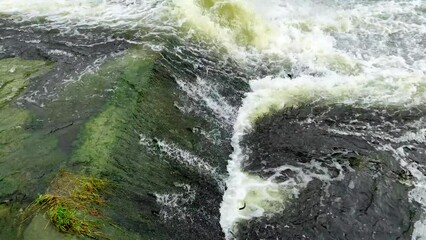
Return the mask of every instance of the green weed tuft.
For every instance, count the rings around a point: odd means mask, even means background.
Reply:
[[[104,192],[107,185],[107,181],[96,178],[77,176],[65,171],[61,171],[53,181],[48,193],[39,196],[26,210],[24,216],[30,216],[40,211],[45,211],[50,222],[56,227],[58,231],[65,233],[79,234],[94,238],[108,239],[108,237],[99,230],[100,228],[96,220],[102,217],[102,213],[98,208],[106,203],[101,193]]]

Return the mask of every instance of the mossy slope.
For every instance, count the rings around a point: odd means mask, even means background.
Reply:
[[[84,127],[80,135],[78,145],[71,159],[71,164],[80,168],[86,174],[110,180],[113,186],[112,194],[108,196],[108,204],[105,211],[114,222],[125,229],[131,229],[136,232],[144,239],[170,239],[170,229],[165,228],[162,221],[158,215],[160,208],[157,204],[155,194],[160,193],[170,193],[179,191],[175,183],[207,184],[205,194],[213,194],[218,191],[212,180],[207,176],[200,175],[198,169],[189,167],[161,153],[160,149],[155,149],[157,139],[170,142],[181,148],[200,155],[205,149],[200,146],[201,138],[188,129],[205,125],[205,120],[181,112],[174,104],[179,100],[174,79],[170,77],[159,60],[158,55],[139,49],[133,49],[122,58],[126,60],[126,66],[119,76],[112,96],[99,114],[90,120]],[[152,140],[152,148],[140,143],[140,133]],[[202,206],[193,205],[194,211],[198,211]],[[115,237],[118,232],[110,231],[110,235]],[[134,233],[130,239],[138,238]]]
[[[37,192],[42,191],[48,183],[58,167],[64,159],[64,155],[59,151],[57,151],[57,141],[54,136],[47,135],[37,130],[37,121],[32,113],[15,105],[16,99],[24,93],[32,78],[47,72],[51,67],[51,63],[42,61],[32,61],[13,58],[0,60],[0,207],[3,208],[3,213],[0,217],[0,238],[17,238],[19,234],[17,224],[16,214],[25,198],[36,196]]]
[[[151,84],[154,64],[157,57],[141,50],[132,50],[124,58],[127,64],[125,69],[118,78],[114,93],[100,113],[86,124],[80,136],[79,144],[71,160],[71,164],[79,166],[87,174],[110,179],[115,183],[115,190],[110,198],[109,215],[125,227],[132,228],[137,225],[138,231],[146,238],[167,239],[157,221],[151,212],[156,207],[155,198],[151,197],[154,191],[166,192],[172,189],[174,181],[182,178],[171,168],[169,164],[148,153],[147,149],[139,144],[139,133],[144,132],[144,129],[152,129],[141,118],[142,113],[139,109],[153,107],[141,101],[143,90],[156,92],[155,85]],[[141,205],[134,201],[136,197],[145,204]],[[163,99],[151,99],[160,105]],[[148,114],[147,118],[153,121],[155,116]],[[108,233],[113,235],[122,233],[114,231]],[[158,106],[151,110],[162,111]],[[161,122],[157,122],[157,127],[161,126]]]
[[[161,209],[157,202],[156,194],[174,193],[181,190],[176,183],[190,184],[204,189],[199,198],[217,202],[220,197],[218,187],[210,176],[206,176],[199,172],[196,166],[191,167],[164,153],[157,144],[161,139],[198,156],[210,156],[217,155],[201,144],[205,139],[199,134],[195,134],[192,129],[207,126],[206,120],[182,112],[175,106],[179,99],[178,86],[161,60],[161,55],[142,49],[135,48],[130,50],[123,56],[112,59],[101,66],[98,72],[83,76],[77,81],[66,86],[58,92],[59,97],[57,101],[45,104],[46,114],[50,127],[55,125],[55,131],[51,131],[70,147],[72,147],[71,156],[65,167],[72,172],[76,180],[84,176],[96,179],[107,180],[110,184],[105,199],[105,204],[97,204],[96,209],[102,216],[92,216],[84,211],[87,206],[79,207],[81,200],[62,193],[58,190],[52,191],[58,186],[54,181],[48,189],[34,204],[48,211],[45,216],[59,231],[98,238],[123,239],[172,239],[178,227],[186,226],[178,231],[189,233],[192,225],[181,220],[179,225],[165,225],[159,214]],[[199,213],[202,218],[216,215],[209,212],[218,210],[204,205],[197,201],[187,209]],[[85,227],[85,216],[94,217],[98,223],[95,229],[79,231],[63,222]],[[140,143],[141,134],[152,140],[152,144],[148,146]],[[72,131],[79,131],[78,137],[64,137]],[[30,226],[34,226],[40,219],[37,214]],[[71,121],[75,130],[59,126],[68,126]],[[198,231],[203,231],[203,227],[197,227]],[[63,190],[69,189],[63,185]],[[64,204],[64,194],[67,199]],[[204,224],[210,224],[208,219]],[[98,233],[93,236],[90,232]]]

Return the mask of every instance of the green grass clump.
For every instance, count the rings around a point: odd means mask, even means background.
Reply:
[[[106,181],[97,178],[77,176],[65,171],[61,171],[55,179],[47,193],[38,197],[32,205],[27,209],[27,213],[33,214],[44,210],[49,220],[57,230],[63,233],[68,233],[84,235],[93,238],[102,238],[106,240],[107,236],[101,232],[98,222],[102,217],[102,213],[98,208],[106,203],[102,195],[107,185]]]

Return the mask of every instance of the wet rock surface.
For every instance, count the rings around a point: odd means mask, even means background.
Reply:
[[[399,160],[391,149],[397,149],[411,144],[399,140],[403,134],[415,130],[410,128],[420,121],[425,113],[418,109],[389,111],[379,110],[368,110],[340,105],[324,107],[307,106],[297,109],[290,109],[264,117],[256,123],[254,131],[245,138],[244,145],[250,156],[244,167],[246,171],[267,178],[273,177],[275,182],[283,182],[291,178],[298,180],[295,172],[288,170],[280,172],[279,167],[285,165],[301,167],[312,178],[297,196],[289,199],[281,212],[239,223],[238,239],[276,239],[278,235],[282,239],[410,239],[414,223],[419,217],[420,207],[409,200],[409,193],[412,188],[408,185],[412,177],[400,164]],[[406,155],[413,161],[420,161],[425,158],[424,144],[417,141],[411,141],[412,150]],[[329,176],[324,179],[315,175]]]
[[[181,43],[171,40],[166,50],[158,53],[129,44],[123,37],[112,38],[106,29],[92,29],[91,38],[85,38],[84,34],[68,36],[54,30],[33,29],[30,23],[13,23],[3,19],[0,22],[0,60],[15,57],[44,61],[51,67],[42,74],[32,76],[12,102],[14,108],[6,113],[10,118],[0,120],[13,122],[21,116],[25,119],[9,126],[15,130],[17,124],[24,126],[26,138],[31,139],[24,147],[31,147],[31,151],[16,148],[13,154],[0,155],[0,162],[4,167],[1,172],[11,177],[1,179],[2,188],[0,192],[1,217],[0,238],[25,239],[34,232],[47,239],[56,239],[60,236],[68,236],[53,231],[38,231],[40,215],[21,223],[20,212],[40,194],[44,193],[60,168],[80,174],[98,177],[111,182],[111,191],[105,196],[107,203],[102,212],[119,228],[111,227],[110,222],[104,222],[106,234],[114,239],[220,239],[224,237],[219,222],[219,208],[222,198],[227,159],[232,150],[230,146],[231,118],[225,125],[219,112],[212,111],[200,95],[191,95],[183,85],[196,86],[198,76],[206,77],[208,86],[217,87],[218,94],[224,95],[231,109],[238,109],[244,92],[248,89],[244,76],[234,73],[234,63],[224,64],[219,71],[215,66],[217,59],[204,52],[187,52],[183,55],[173,46]],[[3,161],[19,156],[20,164],[5,165]],[[16,170],[32,180],[23,185]],[[17,146],[23,142],[21,138],[11,143]],[[23,164],[32,169],[27,171]]]

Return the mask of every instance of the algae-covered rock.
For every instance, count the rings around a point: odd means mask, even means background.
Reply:
[[[14,58],[0,60],[0,166],[0,200],[1,200],[19,191],[26,194],[34,194],[34,185],[42,186],[39,179],[49,173],[54,165],[58,164],[62,157],[60,153],[55,150],[57,141],[54,138],[32,130],[31,129],[35,122],[32,114],[26,110],[12,105],[13,101],[17,99],[25,90],[29,83],[29,79],[33,77],[47,72],[50,68],[50,63],[42,61],[31,61]]]
[[[176,105],[182,105],[181,95],[186,92],[180,91],[172,69],[165,65],[169,56],[135,48],[128,51],[123,55],[112,51],[123,48],[115,44],[121,44],[119,40],[103,45],[83,47],[84,40],[58,38],[57,44],[49,42],[57,35],[45,35],[38,44],[18,44],[12,47],[7,46],[7,54],[1,56],[21,56],[40,59],[52,59],[55,63],[53,70],[44,75],[51,67],[49,62],[14,59],[0,60],[0,203],[5,202],[8,207],[6,219],[1,215],[0,239],[22,238],[59,239],[66,236],[53,227],[59,220],[52,221],[48,228],[43,214],[30,218],[23,224],[15,222],[16,216],[41,194],[41,201],[59,193],[52,191],[56,181],[50,182],[62,167],[78,178],[83,176],[107,180],[111,183],[104,205],[98,207],[105,217],[97,219],[104,234],[112,239],[176,239],[175,230],[188,234],[192,228],[200,232],[212,221],[216,231],[220,233],[217,207],[211,207],[203,201],[220,202],[219,188],[210,175],[200,171],[200,166],[186,159],[181,153],[190,153],[201,160],[196,163],[202,163],[203,158],[218,162],[209,151],[201,142],[206,138],[200,133],[209,122],[192,114],[185,113]],[[162,206],[158,199],[159,194],[179,194],[187,184],[200,192],[187,207],[192,215],[180,221],[180,225],[165,223],[162,213]],[[57,215],[73,212],[73,208],[63,206],[55,208]],[[183,68],[193,66],[173,60],[169,64],[182,64]],[[149,144],[141,144],[141,136],[145,136]],[[204,225],[200,227],[190,226],[191,222]],[[215,164],[207,165],[213,174]],[[76,45],[63,45],[65,40]],[[168,152],[167,143],[174,148]],[[14,103],[21,96],[25,96],[18,101],[20,105]],[[102,48],[99,53],[92,50]],[[74,232],[75,237],[82,235]]]
[[[24,232],[23,237],[24,240],[79,240],[83,239],[81,236],[62,234],[57,231],[54,227],[49,224],[49,220],[45,214],[37,214],[32,218],[31,222]]]
[[[6,155],[15,157],[26,166],[18,164],[16,170],[22,171],[28,164],[33,170],[28,174],[36,181],[46,182],[55,176],[60,166],[72,172],[75,180],[84,177],[110,181],[104,204],[97,204],[95,212],[102,215],[94,216],[84,211],[86,207],[79,204],[80,200],[71,196],[68,184],[58,184],[57,180],[50,183],[50,187],[46,190],[46,184],[41,184],[34,189],[21,191],[21,181],[11,181],[8,192],[14,191],[31,193],[30,199],[41,205],[52,226],[56,226],[56,231],[70,233],[80,236],[85,234],[76,230],[68,231],[75,225],[87,226],[83,220],[85,216],[97,222],[99,235],[86,235],[97,238],[124,239],[171,239],[177,236],[184,238],[195,228],[193,236],[222,238],[222,232],[219,225],[219,204],[221,200],[221,189],[216,178],[215,166],[226,163],[219,163],[230,154],[222,149],[215,150],[206,140],[205,136],[194,130],[214,129],[206,119],[182,111],[175,105],[181,101],[179,87],[171,73],[166,59],[159,54],[142,49],[135,48],[128,51],[125,55],[112,58],[98,68],[98,72],[85,74],[73,82],[68,82],[55,90],[55,100],[45,103],[42,109],[37,110],[37,119],[24,109],[9,108],[18,111],[10,114],[17,117],[22,115],[21,128],[9,122],[11,134],[19,129],[27,135],[19,135],[21,144],[32,144],[33,150],[24,151],[19,144],[9,146],[12,150]],[[161,196],[179,194],[186,191],[182,186],[191,186],[190,201],[185,202],[185,214],[174,219],[165,219]],[[38,216],[25,231],[27,236],[35,224],[41,221]],[[70,154],[69,162],[58,148]],[[42,162],[46,164],[43,171],[37,171]],[[41,148],[46,161],[39,160],[38,156],[42,153]],[[47,173],[47,175],[35,177],[37,173]],[[25,156],[33,162],[28,162],[20,156]],[[46,236],[53,237],[57,235],[46,233]],[[42,194],[37,200],[35,193]],[[64,219],[71,224],[63,225]],[[31,186],[24,181],[24,186]]]
[[[0,238],[3,239],[16,239],[18,236],[18,230],[16,226],[15,225],[17,224],[17,220],[13,215],[14,210],[12,206],[2,203],[4,204],[0,204]]]
[[[151,211],[155,206],[155,198],[148,196],[148,192],[170,190],[173,185],[173,180],[176,175],[167,163],[159,160],[153,161],[152,156],[147,155],[147,151],[139,143],[139,134],[137,129],[141,127],[140,116],[138,110],[142,105],[137,85],[147,84],[151,75],[155,57],[144,52],[136,50],[123,57],[127,64],[125,69],[119,77],[113,95],[100,113],[89,121],[83,128],[77,148],[74,152],[70,163],[80,165],[85,172],[94,175],[108,176],[117,186],[111,195],[108,208],[109,214],[120,219],[125,222],[137,224],[139,221],[139,232],[143,232],[157,239],[163,239],[163,233],[153,217]],[[140,205],[135,202],[135,189],[139,189],[140,198],[144,199],[145,205]],[[109,234],[117,238],[124,232],[110,229]],[[127,233],[132,235],[131,239],[139,239],[138,235]],[[132,169],[142,171],[138,173],[131,173]]]
[[[64,155],[56,150],[57,141],[54,137],[27,130],[31,122],[31,115],[24,110],[10,107],[6,107],[0,110],[0,113],[6,117],[0,119],[0,179],[0,200],[2,200],[18,191],[22,193],[35,196],[37,190],[42,189],[48,181],[45,177],[53,172],[64,159]]]
[[[196,197],[193,205],[188,206],[188,211],[195,211],[194,218],[199,219],[193,224],[210,225],[213,220],[220,235],[221,233],[217,217],[220,200],[219,187],[214,185],[213,175],[205,175],[199,165],[193,163],[191,159],[185,159],[179,154],[187,151],[196,154],[206,151],[199,145],[203,140],[190,129],[206,125],[204,120],[180,111],[175,105],[178,100],[176,82],[168,75],[157,54],[134,48],[118,61],[125,61],[127,65],[119,73],[113,93],[101,111],[87,122],[80,133],[78,143],[72,155],[70,164],[83,170],[84,174],[95,176],[110,180],[112,184],[111,194],[107,196],[107,203],[104,212],[126,232],[115,229],[105,230],[111,238],[117,239],[124,234],[129,239],[147,238],[152,239],[170,239],[178,226],[180,231],[188,233],[193,220],[189,219],[175,221],[181,224],[165,226],[160,214],[161,208],[157,201],[156,194],[166,194],[180,191],[177,183],[190,183],[206,190]],[[212,203],[201,205],[203,201],[214,201],[218,206],[210,207]],[[141,136],[145,136],[149,144],[141,144]],[[165,146],[167,142],[173,143],[170,150]],[[215,214],[203,214],[203,211],[211,211]],[[202,231],[205,227],[193,227]]]
[[[84,235],[96,238],[133,239],[141,239],[140,235],[113,224],[102,213],[104,209],[118,215],[125,214],[120,218],[127,218],[136,223],[140,221],[161,233],[158,223],[153,223],[151,216],[151,209],[156,199],[146,195],[148,191],[170,189],[173,184],[172,177],[162,173],[173,172],[165,161],[139,163],[147,173],[140,182],[143,193],[150,203],[145,207],[147,214],[142,217],[133,209],[138,207],[133,198],[121,201],[121,187],[129,187],[116,180],[127,174],[115,166],[117,159],[133,162],[142,158],[139,154],[143,150],[139,143],[139,135],[126,124],[136,124],[132,117],[137,113],[139,93],[135,88],[137,82],[142,82],[151,76],[155,57],[135,49],[124,56],[113,59],[103,65],[97,73],[84,75],[79,81],[66,85],[56,93],[58,97],[55,101],[47,103],[41,116],[43,120],[41,131],[29,131],[35,120],[32,114],[26,110],[9,107],[1,110],[9,116],[1,119],[1,139],[3,144],[0,151],[4,155],[1,159],[1,164],[8,164],[8,170],[3,178],[3,194],[8,195],[18,192],[20,188],[28,185],[24,177],[8,176],[9,169],[14,169],[17,176],[28,166],[33,168],[25,174],[35,176],[41,163],[47,163],[43,170],[52,175],[57,173],[53,166],[66,166],[64,157],[59,154],[57,141],[54,135],[61,136],[62,132],[67,133],[78,130],[88,117],[96,113],[99,113],[85,124],[77,145],[72,154],[70,165],[76,168],[76,174],[59,173],[46,192],[43,184],[35,190],[30,198],[35,199],[35,193],[46,193],[39,196],[26,212],[31,213],[43,211],[56,230],[52,230],[51,226],[45,232],[37,229],[41,222],[47,223],[44,217],[35,216],[25,231],[24,237],[30,239],[40,236],[44,239],[67,239],[66,235],[54,232],[72,233],[78,236]],[[90,184],[95,177],[81,177],[85,173],[92,176],[108,175],[114,182],[115,189],[111,194],[108,206],[104,204],[103,198],[97,193],[99,189],[91,188],[96,191],[95,195],[85,193]],[[72,121],[74,130],[59,127]],[[68,138],[60,138],[69,145],[74,141]],[[122,211],[118,209],[111,210],[114,206],[123,207]],[[124,141],[134,140],[129,146]],[[128,154],[121,155],[120,151],[128,151]],[[45,159],[39,160],[38,155],[43,155]],[[43,175],[43,181],[50,178]],[[117,201],[111,201],[116,195]],[[79,169],[84,170],[80,175]],[[154,234],[162,238],[161,234]],[[18,161],[13,163],[12,158]],[[30,149],[28,144],[32,144]]]
[[[9,210],[0,216],[0,221],[5,223],[5,228],[0,228],[0,239],[6,239],[13,235],[16,239],[19,234],[18,230],[19,222],[17,219],[17,215],[25,198],[28,197],[32,198],[39,192],[43,191],[52,175],[64,159],[63,154],[56,149],[57,141],[54,136],[44,134],[36,130],[37,121],[32,113],[24,109],[14,105],[14,101],[23,94],[31,79],[48,71],[51,65],[49,62],[24,60],[16,58],[0,60],[0,202],[6,203]]]
[[[49,62],[41,61],[36,61],[24,60],[16,58],[6,59],[0,60],[0,108],[5,106],[22,94],[22,93],[29,84],[28,79],[29,78],[43,73],[50,69],[51,64]]]
[[[112,94],[119,78],[126,67],[127,63],[133,56],[128,55],[109,60],[99,68],[99,70],[93,73],[86,73],[75,79],[71,80],[58,88],[56,91],[56,98],[52,101],[44,103],[43,112],[44,117],[49,122],[50,128],[60,130],[68,124],[73,123],[73,126],[79,126],[84,123],[89,118],[100,111],[107,100]]]

